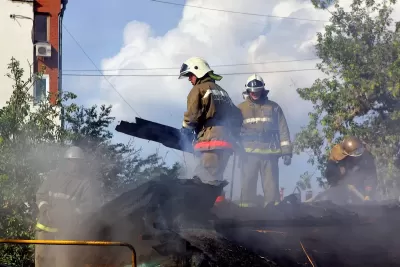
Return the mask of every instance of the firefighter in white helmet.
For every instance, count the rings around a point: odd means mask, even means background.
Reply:
[[[215,74],[208,64],[204,59],[197,57],[193,57],[184,62],[180,70],[179,78],[187,77],[193,86],[187,98],[187,111],[185,112],[181,131],[184,137],[194,142],[194,151],[200,155],[200,163],[195,171],[195,176],[197,176],[204,182],[208,183],[214,181],[219,181],[223,179],[223,174],[230,156],[233,151],[234,145],[240,134],[240,129],[242,121],[241,112],[233,103],[227,92],[215,83],[223,78]]]
[[[80,232],[77,228],[83,215],[89,212],[95,211],[102,203],[100,185],[97,180],[90,179],[87,175],[86,163],[84,153],[82,149],[76,146],[72,146],[65,151],[63,164],[61,169],[50,172],[47,179],[42,184],[36,194],[36,200],[39,211],[39,218],[36,226],[37,234],[37,239],[74,239],[76,232]],[[35,266],[60,266],[65,267],[70,266],[74,266],[73,260],[71,256],[74,249],[70,247],[51,247],[51,254],[48,246],[36,245],[35,252]],[[55,262],[49,263],[48,261],[55,253]]]
[[[246,90],[243,93],[245,100],[238,106],[242,113],[243,121],[241,136],[244,148],[246,152],[246,159],[241,163],[242,177],[242,206],[248,206],[255,205],[256,200],[258,175],[260,172],[263,187],[265,204],[278,201],[280,200],[279,189],[279,171],[278,162],[280,157],[282,157],[285,165],[290,165],[292,156],[292,147],[289,130],[285,117],[281,108],[276,102],[269,100],[268,96],[269,90],[266,90],[264,80],[259,75],[255,74],[249,77],[245,85]]]

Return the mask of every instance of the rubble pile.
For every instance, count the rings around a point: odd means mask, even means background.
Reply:
[[[400,207],[397,202],[359,206],[339,206],[326,202],[308,204],[298,203],[291,196],[278,205],[256,208],[241,208],[232,203],[227,202],[214,206],[215,199],[222,191],[226,183],[214,185],[204,185],[196,179],[184,180],[171,180],[165,177],[160,177],[127,192],[105,205],[102,209],[87,220],[88,232],[87,238],[101,240],[125,241],[134,245],[138,254],[138,263],[158,262],[158,266],[275,266],[283,267],[288,266],[355,266],[400,266],[400,240],[398,232],[400,217]],[[82,255],[82,262],[86,263],[102,255],[101,264],[123,262],[129,264],[130,256],[129,251],[119,248],[106,248],[94,248],[90,254]]]

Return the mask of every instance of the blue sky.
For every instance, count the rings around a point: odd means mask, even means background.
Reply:
[[[136,1],[123,0],[107,1],[86,0],[81,2],[75,1],[69,1],[66,11],[63,24],[81,45],[99,68],[101,68],[101,60],[105,58],[110,57],[117,53],[121,47],[123,42],[123,30],[127,23],[133,20],[143,21],[151,25],[156,34],[162,35],[177,24],[181,16],[182,8],[162,5],[149,1],[144,0]],[[94,69],[93,65],[87,58],[67,32],[63,31],[63,67],[65,70],[76,69]],[[74,91],[74,80],[78,77],[64,77],[63,85],[65,90],[70,91]],[[83,100],[91,95],[99,85],[95,84],[86,92],[80,92],[79,96],[79,100]]]
[[[118,52],[122,44],[123,30],[127,23],[133,20],[143,21],[151,25],[156,34],[162,35],[177,24],[181,16],[182,11],[182,7],[167,6],[146,0],[140,0],[134,1],[126,0],[104,1],[86,0],[81,2],[75,1],[69,1],[64,19],[64,24],[81,44],[97,65],[100,65],[101,60],[105,57],[111,56]],[[82,53],[77,53],[77,47],[72,39],[65,33],[63,41],[64,47],[64,69],[70,69],[85,68],[93,69],[92,65],[85,57]]]
[[[106,2],[91,0],[86,0],[81,2],[73,1],[69,1],[65,14],[63,24],[79,43],[94,62],[97,67],[101,69],[101,61],[105,58],[115,55],[121,48],[123,41],[123,30],[127,23],[133,20],[143,21],[151,25],[154,31],[158,35],[163,35],[170,29],[176,26],[180,18],[183,7],[164,6],[150,1],[140,1],[118,0],[110,2]],[[72,37],[64,29],[63,36],[63,70],[90,69],[95,69],[92,63],[81,50]],[[77,103],[85,105],[87,100],[99,89],[99,84],[95,83],[84,90],[76,90],[76,84],[78,79],[91,79],[86,77],[77,77],[65,76],[63,79],[63,89],[78,94]],[[151,147],[144,153],[148,154],[154,152],[160,147],[155,144],[150,144],[146,143],[145,145]],[[121,134],[115,133],[118,140],[127,142],[129,138]],[[180,158],[170,156],[168,162],[172,162]],[[106,100],[97,104],[109,104]],[[132,111],[132,118],[136,116]],[[161,151],[163,155],[167,151]],[[144,142],[139,141],[140,145]]]
[[[191,9],[185,10],[181,7],[166,5],[146,0],[131,1],[127,0],[102,1],[87,0],[83,1],[69,1],[64,18],[64,24],[99,68],[114,68],[127,65],[120,62],[135,61],[140,65],[132,65],[128,67],[140,66],[146,63],[146,57],[151,59],[155,52],[160,50],[167,59],[155,61],[152,66],[158,64],[163,66],[180,65],[183,58],[195,55],[210,57],[215,60],[212,64],[247,62],[251,57],[255,61],[265,61],[286,58],[310,58],[310,39],[315,37],[318,25],[310,23],[299,23],[288,20],[278,21],[262,18],[257,18]],[[160,113],[147,113],[147,106],[155,105],[160,100],[149,98],[137,100],[131,87],[142,88],[162,87],[161,82],[135,79],[125,83],[120,79],[111,81],[118,90],[134,107],[138,107],[141,116],[160,122],[168,120],[169,125],[179,128],[189,86],[185,81],[173,81],[174,92],[180,92],[179,96],[167,106],[159,106]],[[272,87],[271,94],[282,106],[291,124],[293,135],[305,121],[308,105],[299,103],[293,85],[293,81],[300,86],[309,86],[316,76],[305,77],[301,74],[283,76],[277,75],[267,78],[268,84]],[[107,95],[99,92],[108,86],[97,77],[63,77],[63,90],[77,92],[80,104],[91,103],[121,105],[116,113],[117,119],[133,120],[135,114],[128,108],[114,91],[109,88]],[[221,1],[222,8],[252,12],[271,14],[288,16],[292,13],[297,17],[310,18],[309,7],[303,9],[304,1],[298,0],[295,7],[292,0],[271,1],[267,4],[260,0],[253,0],[253,6],[246,4],[247,0],[239,0],[229,7],[229,1]],[[93,69],[95,68],[65,30],[63,36],[63,70],[80,69]],[[312,169],[306,163],[307,157],[294,157],[292,166],[288,167],[281,166],[281,184],[291,193],[300,173]],[[237,102],[241,101],[240,96],[240,88],[247,76],[225,78],[222,82],[223,86],[235,85],[233,96]],[[136,31],[140,36],[130,41],[138,47],[144,42],[147,46],[141,48],[147,56],[139,59],[124,40],[128,34],[135,36]],[[144,146],[147,154],[155,151],[160,146],[139,140],[139,146]],[[208,2],[203,5],[210,7],[218,4],[210,0],[191,0],[196,3]],[[182,158],[176,153],[169,153],[168,163]],[[118,141],[128,142],[128,137],[116,134]],[[201,27],[206,27],[211,32],[209,36],[204,36]],[[151,29],[152,35],[148,36],[144,33],[147,25]],[[180,51],[164,51],[174,46],[180,47]],[[286,64],[286,69],[294,69],[295,63]],[[178,25],[179,21],[186,21],[187,27]],[[165,154],[167,150],[160,147],[160,154]],[[252,72],[266,69],[251,68]],[[146,24],[129,23],[136,20]],[[184,42],[191,42],[189,47],[185,47]],[[177,3],[184,3],[183,0],[173,0]],[[165,117],[166,110],[172,114]],[[318,13],[314,13],[317,18],[322,16]],[[232,53],[226,53],[228,49],[232,49]],[[174,55],[182,50],[182,55]],[[292,91],[282,91],[282,87]],[[193,33],[188,35],[192,28]]]

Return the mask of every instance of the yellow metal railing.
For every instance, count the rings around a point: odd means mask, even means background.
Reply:
[[[97,241],[87,241],[65,240],[29,240],[7,239],[0,239],[0,243],[17,244],[24,244],[47,245],[67,245],[90,246],[120,246],[127,247],[131,250],[132,254],[132,267],[137,267],[136,250],[131,244],[122,242]]]

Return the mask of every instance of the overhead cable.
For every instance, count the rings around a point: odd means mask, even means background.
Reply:
[[[120,97],[132,110],[140,119],[141,117],[139,114],[129,103],[121,94],[115,87],[107,78],[100,70],[91,58],[86,52],[85,50],[77,40],[71,33],[65,25],[64,24],[62,25],[69,35],[74,41],[78,46],[80,49],[92,64],[95,68],[100,74],[96,76],[101,76],[108,82],[111,87]],[[61,74],[64,76],[65,76],[65,74]]]
[[[307,61],[320,60],[320,58],[308,58],[304,59],[282,60],[275,60],[262,62],[244,63],[221,64],[217,65],[211,65],[211,67],[227,67],[240,66],[261,65],[280,63],[285,63],[296,62]],[[105,69],[101,70],[102,72],[109,71],[127,71],[148,70],[178,70],[181,68],[179,67],[149,67],[147,68],[131,68]],[[97,71],[99,70],[87,69],[68,69],[70,70],[65,70],[63,71],[70,72],[88,72]]]
[[[206,7],[183,4],[165,1],[159,0],[150,0],[150,1],[158,3],[166,4],[170,5],[187,7],[194,8],[202,9],[206,10],[215,11],[221,12],[238,14],[245,15],[262,17],[277,18],[282,19],[299,20],[303,21],[324,22],[330,22],[330,21],[314,19],[299,18],[295,17],[283,16],[270,15],[266,14],[250,13],[246,12],[234,11],[222,9],[210,8]]]
[[[179,75],[175,74],[117,74],[113,75],[109,74],[80,74],[64,73],[61,75],[66,76],[88,77],[94,77],[98,76],[107,77],[176,77]],[[247,72],[225,73],[217,73],[220,75],[225,76],[246,75],[250,75],[256,73],[264,74],[283,73],[293,72],[308,71],[316,71],[320,69],[314,68],[310,68],[308,69],[301,69],[285,70],[263,71]]]
[[[62,25],[69,35],[74,41],[85,55],[100,74],[95,76],[100,76],[104,78],[109,84],[111,87],[120,97],[131,109],[139,118],[141,118],[140,114],[137,112],[121,94],[109,80],[105,75],[103,75],[99,68],[97,66],[91,58],[86,52],[84,48],[82,46],[67,28],[64,24]],[[179,157],[180,157],[178,153],[174,150],[171,150]],[[64,76],[66,75],[64,74],[63,74]]]

